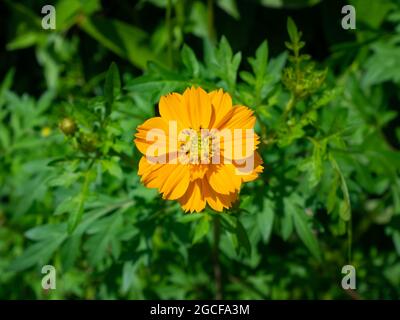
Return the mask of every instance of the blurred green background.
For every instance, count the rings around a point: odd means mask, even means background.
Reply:
[[[400,83],[400,2],[396,0],[150,0],[136,1],[65,0],[53,1],[25,0],[17,1],[1,0],[0,5],[0,120],[0,299],[398,299],[400,295],[400,129],[399,125]],[[208,90],[223,88],[232,95],[234,102],[246,105],[254,110],[258,120],[256,129],[262,140],[259,149],[265,164],[264,172],[259,179],[242,187],[239,202],[228,212],[217,214],[208,210],[201,214],[186,215],[175,202],[161,200],[157,193],[142,186],[137,175],[137,166],[140,155],[132,141],[136,126],[158,113],[157,103],[161,95],[174,91],[181,92],[190,85],[199,85]],[[41,267],[46,264],[54,265],[57,271],[57,290],[43,290]],[[356,267],[357,290],[342,290],[342,267],[348,263]],[[56,30],[43,30],[41,8],[50,3],[56,8]],[[348,3],[356,8],[356,30],[343,30],[341,8]],[[286,21],[290,15],[297,26]]]

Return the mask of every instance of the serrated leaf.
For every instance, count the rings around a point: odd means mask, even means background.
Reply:
[[[182,61],[192,77],[196,78],[199,76],[200,66],[195,54],[191,48],[186,45],[184,45],[182,49],[181,55]]]
[[[212,62],[212,66],[213,70],[217,76],[221,78],[225,82],[227,87],[230,91],[234,91],[236,83],[237,72],[241,61],[241,53],[239,52],[234,55],[232,50],[227,39],[223,36],[220,41],[218,48],[215,54],[215,61]]]

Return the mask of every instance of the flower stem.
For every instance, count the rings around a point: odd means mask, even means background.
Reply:
[[[219,253],[220,231],[220,221],[219,217],[214,217],[213,240],[213,251],[212,253],[213,261],[214,276],[215,282],[215,299],[220,301],[223,297],[222,292],[222,285],[221,268],[219,258]]]

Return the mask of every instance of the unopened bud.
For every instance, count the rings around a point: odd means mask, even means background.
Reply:
[[[62,119],[60,123],[59,124],[60,129],[65,135],[69,136],[74,135],[75,131],[76,133],[77,128],[76,124],[73,119],[67,117],[63,119]]]

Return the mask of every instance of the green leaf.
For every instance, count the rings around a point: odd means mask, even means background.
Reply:
[[[303,208],[299,206],[299,202],[298,195],[293,195],[293,193],[290,197],[284,198],[284,204],[285,210],[292,217],[295,229],[298,236],[313,255],[316,259],[321,260],[321,254],[319,246],[316,238],[309,224],[307,217]]]
[[[156,92],[160,95],[169,93],[172,91],[177,91],[182,90],[187,87],[192,85],[189,78],[184,75],[179,73],[175,71],[172,71],[152,62],[148,64],[149,72],[142,76],[136,78],[129,82],[126,87],[128,91],[145,92]]]
[[[194,221],[200,220],[200,219],[204,218],[202,213],[188,213],[184,215],[183,215],[178,218],[178,221],[182,223],[188,223]]]
[[[275,8],[297,8],[310,7],[315,5],[321,2],[321,0],[260,0],[260,3],[265,6]]]
[[[122,279],[121,290],[123,294],[129,293],[128,292],[132,285],[137,267],[138,263],[135,261],[136,262],[130,261],[126,261],[123,266],[122,275]]]
[[[274,221],[274,215],[275,207],[274,202],[267,198],[264,198],[263,205],[263,210],[257,214],[257,220],[259,229],[263,239],[264,243],[268,243],[271,234]]]
[[[66,226],[65,222],[60,224],[49,224],[38,226],[29,230],[25,233],[25,235],[28,239],[37,241],[42,240],[44,240],[48,238],[53,238],[62,237],[65,233],[66,235]]]
[[[69,29],[73,25],[79,20],[79,15],[91,16],[95,12],[102,8],[99,0],[89,0],[85,1],[75,0],[59,0],[56,4],[56,11],[57,15],[56,20],[56,29],[62,31]]]
[[[106,113],[108,116],[111,112],[114,101],[116,97],[120,94],[121,88],[120,75],[117,67],[115,63],[113,61],[110,66],[106,75],[106,77],[104,89],[104,93],[106,104]]]
[[[229,213],[219,213],[219,215],[221,218],[221,226],[227,231],[231,233],[235,233],[236,231],[237,217]]]
[[[199,242],[203,237],[207,235],[210,228],[210,223],[209,218],[206,214],[202,214],[205,216],[195,225],[194,231],[194,235],[192,243],[194,244],[195,243]]]
[[[227,13],[231,16],[237,20],[241,19],[240,18],[240,14],[237,8],[236,1],[237,0],[217,0],[217,5]]]
[[[87,16],[79,22],[79,26],[86,32],[107,48],[120,56],[129,60],[132,64],[144,70],[148,61],[158,61],[162,62],[163,60],[155,56],[155,55],[146,43],[149,39],[147,33],[136,27],[128,24],[121,21],[92,16]]]
[[[289,211],[285,209],[284,214],[284,215],[281,220],[281,231],[283,240],[287,241],[292,234],[293,232],[293,219]]]
[[[112,160],[101,160],[101,164],[104,170],[108,172],[113,176],[119,179],[122,179],[123,175],[123,172],[119,164]]]
[[[105,217],[98,221],[87,230],[88,234],[92,235],[87,241],[85,245],[85,249],[88,250],[88,257],[89,261],[92,266],[96,266],[110,251],[114,254],[114,257],[118,256],[119,250],[119,241],[117,238],[118,232],[123,226],[123,220],[122,211],[113,214]]]
[[[263,41],[256,51],[255,58],[249,58],[248,60],[252,68],[255,77],[250,77],[245,73],[241,73],[242,78],[247,82],[255,88],[251,88],[256,92],[253,93],[255,97],[254,102],[257,107],[260,104],[262,100],[266,98],[268,94],[272,89],[272,81],[274,80],[273,76],[269,75],[268,70],[268,45],[266,41]]]
[[[400,257],[400,232],[395,230],[394,229],[392,236],[392,237],[395,247],[397,253]]]
[[[290,39],[292,43],[297,43],[299,40],[299,35],[298,30],[296,25],[291,17],[288,17],[287,22],[287,29]]]
[[[192,77],[197,78],[199,75],[200,66],[195,54],[192,49],[185,44],[182,49],[181,54],[182,61],[186,68],[189,72]]]
[[[69,187],[74,183],[80,178],[82,174],[80,172],[76,172],[66,171],[53,178],[49,181],[49,185],[54,187],[58,186]]]
[[[321,254],[318,243],[315,236],[312,231],[307,221],[305,213],[301,210],[297,209],[292,212],[293,217],[294,221],[294,225],[297,233],[300,238],[316,259],[321,260]]]
[[[44,229],[38,230],[38,229],[30,231],[30,236],[36,239],[41,239],[41,240],[33,244],[12,262],[8,267],[9,271],[18,272],[29,268],[35,265],[43,265],[47,263],[53,254],[62,243],[63,243],[67,236],[66,232],[62,233],[54,232],[53,227],[46,227],[47,231],[52,230],[52,232],[43,234]]]
[[[67,238],[60,251],[63,269],[63,270],[67,270],[71,268],[81,253],[81,235],[74,234]]]
[[[323,172],[323,164],[322,159],[325,155],[326,145],[326,141],[321,142],[311,138],[308,139],[313,143],[313,152],[312,156],[305,160],[305,162],[301,165],[299,169],[303,171],[307,171],[308,175],[308,181],[311,189],[317,186],[321,179]]]
[[[368,5],[365,5],[365,1],[361,0],[350,0],[350,4],[354,6],[357,14],[357,23],[361,22],[365,24],[374,29],[376,29],[381,25],[384,20],[386,15],[393,9],[396,8],[395,2],[389,0],[373,1],[369,2]]]
[[[62,200],[56,208],[54,212],[54,215],[60,215],[64,213],[70,213],[74,211],[79,205],[80,197],[79,193],[78,195],[74,196],[69,196]]]
[[[36,45],[39,40],[40,39],[41,39],[40,35],[36,32],[27,32],[17,37],[7,44],[6,48],[11,51],[13,50],[17,50],[27,48],[31,46]]]
[[[249,255],[251,254],[251,246],[249,238],[246,230],[242,224],[239,219],[237,219],[236,224],[236,234],[238,242],[238,250],[240,250],[240,248],[244,248],[246,253]]]
[[[263,41],[259,47],[257,48],[255,58],[249,58],[249,61],[256,76],[257,82],[260,82],[259,86],[260,85],[265,75],[267,70],[268,54],[268,45],[266,41]]]
[[[239,52],[234,55],[227,39],[223,36],[219,44],[218,49],[215,53],[215,57],[216,61],[213,62],[211,67],[217,76],[221,79],[225,81],[228,90],[232,92],[234,91],[236,85],[236,81],[237,73],[241,60],[241,53]]]
[[[10,89],[13,82],[15,71],[15,70],[16,69],[12,68],[10,69],[9,69],[2,82],[0,86],[0,108],[2,107],[6,100],[6,92]]]

